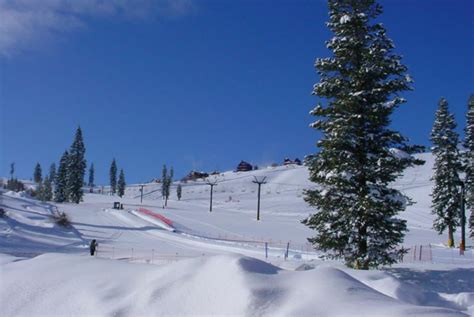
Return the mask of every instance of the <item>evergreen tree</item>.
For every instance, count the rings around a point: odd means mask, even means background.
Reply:
[[[53,191],[51,179],[50,180],[49,176],[46,176],[43,181],[44,194],[43,192],[44,197],[43,197],[45,201],[52,201],[53,199]]]
[[[91,163],[89,170],[88,186],[90,187],[90,191],[92,192],[95,185],[94,184],[94,176],[95,172],[93,163]]]
[[[453,115],[449,113],[447,101],[444,98],[440,100],[438,109],[436,113],[435,120],[431,133],[431,140],[433,144],[432,151],[435,157],[434,172],[433,179],[435,183],[432,192],[432,213],[436,215],[433,226],[436,231],[441,234],[448,228],[448,247],[454,247],[454,239],[453,234],[456,228],[459,224],[460,218],[461,199],[460,186],[461,181],[459,175],[462,167],[459,157],[458,145],[459,137],[456,131],[456,123]]]
[[[53,186],[55,184],[56,180],[56,164],[54,163],[52,163],[50,167],[49,174],[49,179]]]
[[[54,194],[54,200],[57,202],[67,202],[69,197],[67,189],[68,179],[68,163],[69,159],[68,158],[69,154],[68,151],[65,151],[60,160],[59,166],[56,177],[56,184]]]
[[[83,192],[82,188],[84,183],[84,179],[86,167],[85,152],[85,148],[83,140],[82,132],[79,126],[76,131],[75,137],[73,142],[70,148],[68,159],[68,175],[67,180],[68,192],[70,201],[77,204],[81,201],[83,196]]]
[[[182,194],[182,188],[181,184],[178,184],[177,189],[177,196],[178,200],[181,200]]]
[[[44,186],[42,180],[37,186],[36,188],[35,195],[36,198],[42,201],[45,201],[44,196]]]
[[[383,24],[371,22],[382,13],[382,7],[373,0],[328,0],[330,21],[326,24],[335,35],[326,45],[333,52],[331,57],[317,59],[315,64],[321,81],[314,86],[313,94],[328,101],[325,106],[318,104],[310,114],[319,118],[311,126],[323,134],[317,145],[321,149],[317,154],[309,156],[306,160],[310,173],[310,180],[318,184],[316,189],[305,191],[305,200],[312,206],[316,207],[316,212],[302,222],[315,231],[315,236],[308,240],[325,253],[325,258],[343,258],[348,266],[363,269],[394,263],[406,251],[397,247],[402,242],[407,222],[395,217],[412,201],[390,185],[406,168],[423,162],[410,155],[420,151],[421,147],[408,145],[408,140],[398,132],[389,129],[391,115],[405,100],[397,95],[402,92],[410,89],[411,78],[406,74],[407,68],[401,64],[401,57],[393,53],[394,45],[388,37]]]
[[[13,180],[15,171],[15,162],[12,162],[10,165],[10,179]]]
[[[172,166],[171,168],[169,172],[169,174],[166,165],[164,165],[162,171],[162,196],[165,201],[164,207],[165,206],[166,207],[167,206],[167,202],[169,198],[170,194],[170,188],[173,180],[174,172]]]
[[[42,201],[51,201],[53,197],[52,186],[49,176],[46,176],[42,182],[38,185],[37,192],[37,198]]]
[[[126,186],[125,178],[123,169],[121,169],[119,175],[118,183],[117,184],[117,188],[118,196],[121,197],[124,195]]]
[[[115,194],[116,193],[117,181],[117,167],[116,163],[115,158],[114,158],[111,164],[109,173],[110,177],[110,182],[111,194]]]
[[[162,171],[162,175],[161,180],[162,184],[161,191],[162,195],[162,199],[165,199],[166,195],[166,186],[168,175],[167,169],[166,165],[163,165]]]
[[[41,167],[39,163],[37,163],[34,170],[34,176],[33,178],[35,183],[40,184],[42,181],[42,171]]]
[[[464,158],[465,186],[466,206],[470,212],[468,223],[470,230],[470,236],[474,238],[474,95],[471,95],[468,102],[468,110],[466,116],[465,138],[464,143],[465,151]]]

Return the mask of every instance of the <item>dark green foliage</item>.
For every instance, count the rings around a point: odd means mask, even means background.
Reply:
[[[471,95],[468,102],[468,110],[466,116],[465,140],[464,141],[465,152],[464,157],[465,184],[466,196],[466,206],[470,213],[468,223],[470,230],[470,236],[474,238],[474,95]]]
[[[83,187],[85,173],[86,167],[85,152],[85,148],[83,140],[82,132],[79,126],[76,131],[75,137],[69,151],[68,160],[67,183],[69,199],[70,201],[78,204],[82,200],[83,194],[82,186]]]
[[[109,173],[110,179],[110,183],[111,193],[114,194],[116,193],[117,183],[117,167],[116,163],[115,158],[114,158],[111,164]]]
[[[94,176],[95,172],[93,163],[92,162],[89,169],[89,173],[88,182],[87,186],[90,187],[91,191],[91,192],[95,185],[94,182]]]
[[[13,180],[15,171],[15,162],[12,162],[10,165],[10,179]]]
[[[65,151],[62,156],[60,160],[59,166],[56,177],[56,182],[54,196],[54,200],[57,202],[64,202],[68,201],[68,190],[67,186],[68,182],[68,165],[69,155],[68,151]]]
[[[24,191],[25,189],[25,187],[23,183],[17,179],[16,178],[12,178],[7,181],[6,189],[9,190],[17,192]]]
[[[314,86],[313,94],[326,100],[326,106],[318,104],[311,113],[319,119],[311,125],[323,135],[317,143],[320,150],[317,154],[308,157],[306,163],[310,172],[310,180],[318,184],[318,188],[305,191],[305,200],[317,210],[302,223],[315,230],[315,236],[307,240],[326,253],[327,258],[342,258],[348,266],[362,269],[395,263],[405,251],[397,246],[402,242],[406,228],[406,222],[395,217],[411,203],[410,199],[389,185],[408,167],[424,163],[410,155],[423,149],[421,147],[408,145],[408,140],[398,132],[389,128],[391,115],[405,100],[398,94],[409,89],[411,80],[406,73],[407,69],[401,62],[401,57],[393,53],[394,45],[388,37],[382,24],[370,22],[381,14],[383,8],[373,0],[328,0],[330,20],[327,25],[335,35],[326,45],[334,53],[331,57],[317,59],[315,64],[321,81]]]
[[[50,166],[49,174],[49,178],[53,186],[56,182],[56,164],[54,163],[53,162]]]
[[[123,197],[123,196],[125,192],[126,185],[124,173],[123,169],[121,169],[119,175],[119,177],[117,185],[117,192],[119,197]]]
[[[42,182],[42,171],[41,167],[39,163],[37,163],[34,170],[34,177],[33,175],[34,182],[38,184]]]
[[[181,200],[182,194],[182,185],[180,184],[179,183],[176,190],[177,192],[177,196],[178,200]]]
[[[169,172],[168,171],[166,165],[164,165],[162,171],[162,196],[165,201],[164,207],[165,206],[167,206],[167,202],[169,198],[170,194],[170,188],[173,181],[174,172],[172,166]]]
[[[52,183],[49,177],[48,176],[43,180],[44,192],[44,200],[47,201],[52,201],[53,199],[53,192]]]
[[[462,167],[459,154],[458,147],[459,137],[456,131],[456,123],[453,115],[449,113],[447,100],[441,99],[439,104],[431,134],[431,140],[433,144],[432,151],[435,157],[434,172],[433,179],[435,183],[432,192],[432,211],[436,216],[433,225],[434,229],[441,235],[448,228],[448,247],[454,247],[453,234],[460,221],[461,195],[459,173]]]

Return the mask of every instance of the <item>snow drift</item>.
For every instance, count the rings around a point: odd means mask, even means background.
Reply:
[[[340,269],[328,267],[321,267],[306,271],[286,271],[256,259],[235,255],[224,255],[185,260],[165,266],[158,266],[100,259],[77,255],[55,254],[45,254],[32,259],[16,261],[9,258],[0,265],[1,288],[0,298],[3,316],[30,316],[45,315],[49,316],[84,315],[119,316],[194,315],[285,316],[467,316],[453,310],[436,307],[425,307],[417,306],[383,294]]]

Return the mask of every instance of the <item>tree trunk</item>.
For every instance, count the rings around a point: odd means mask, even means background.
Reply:
[[[448,227],[448,243],[447,243],[449,248],[453,248],[454,246],[453,228],[452,224],[449,224]]]

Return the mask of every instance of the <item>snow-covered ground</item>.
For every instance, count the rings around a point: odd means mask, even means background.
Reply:
[[[218,185],[214,187],[213,212],[208,212],[210,187],[202,181],[183,183],[183,198],[178,202],[174,191],[167,208],[162,208],[160,184],[147,184],[142,204],[138,186],[129,186],[124,199],[98,194],[87,194],[82,204],[45,204],[15,193],[2,193],[0,204],[7,210],[7,216],[0,219],[0,313],[5,316],[74,315],[140,316],[145,315],[198,315],[389,316],[457,316],[474,315],[474,260],[471,239],[465,256],[443,246],[447,237],[437,235],[431,228],[433,217],[430,213],[430,202],[432,157],[428,154],[421,154],[427,162],[424,166],[408,169],[395,185],[417,202],[401,215],[408,223],[409,230],[404,245],[411,250],[402,263],[386,269],[364,272],[347,269],[337,262],[318,260],[318,253],[305,241],[313,232],[299,222],[313,211],[303,200],[302,191],[315,185],[308,181],[307,168],[299,166],[276,167],[249,172],[228,172],[215,176]],[[67,212],[73,225],[68,230],[57,226],[50,217],[57,209]],[[255,177],[266,177],[267,183],[262,186],[261,221],[256,221],[257,185],[251,182]],[[88,245],[92,238],[100,242],[96,258],[88,256]],[[124,203],[124,210],[111,209],[113,201]]]

